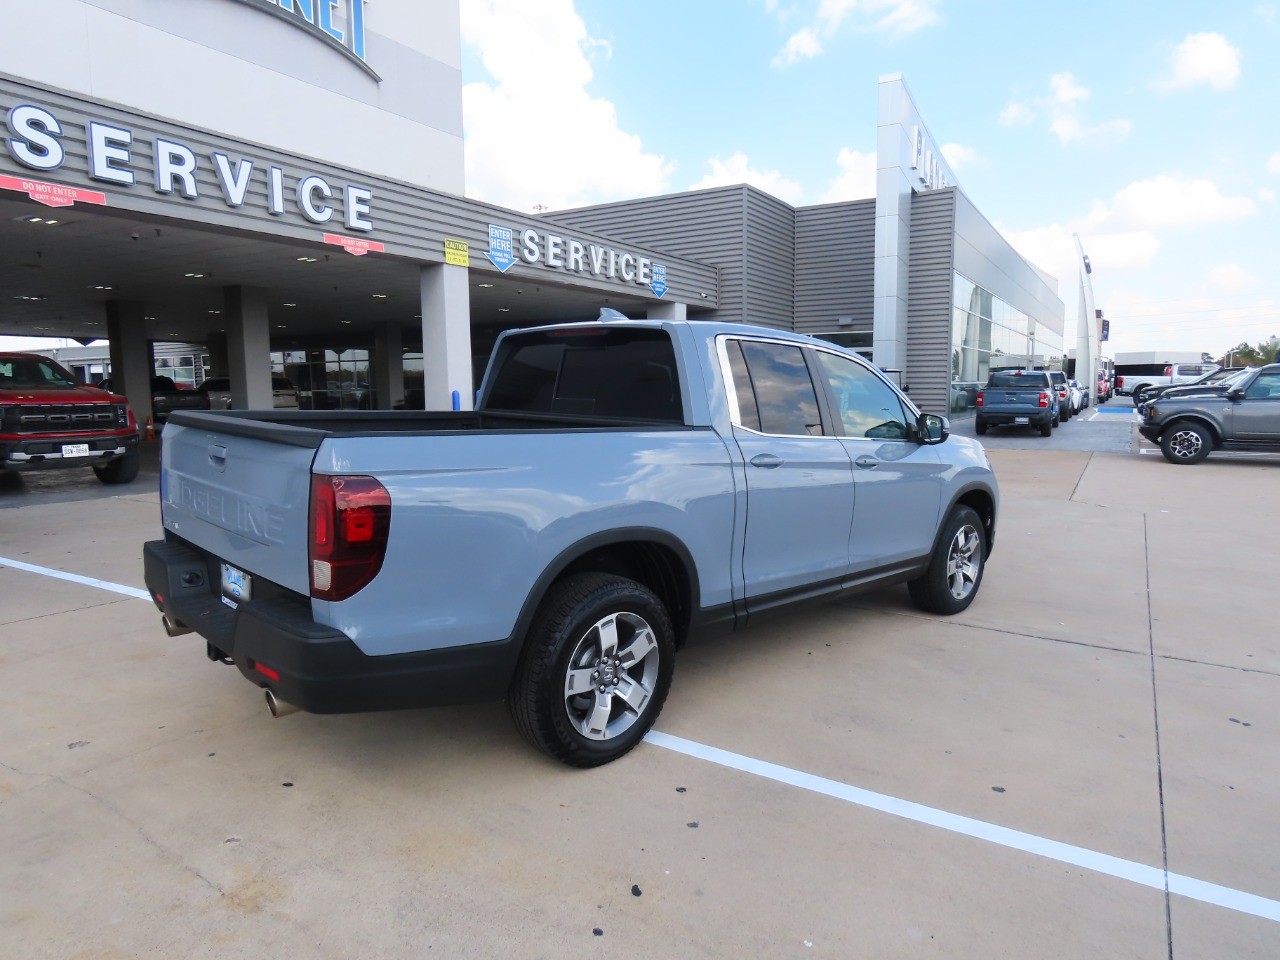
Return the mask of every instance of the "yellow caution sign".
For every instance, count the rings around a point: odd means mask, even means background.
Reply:
[[[445,259],[446,264],[469,267],[469,244],[464,241],[452,239],[444,239]]]

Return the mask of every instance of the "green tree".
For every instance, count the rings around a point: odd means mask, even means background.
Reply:
[[[1280,353],[1280,338],[1273,336],[1267,340],[1251,346],[1248,342],[1242,342],[1228,351],[1216,361],[1224,366],[1258,366],[1278,362],[1277,358]]]

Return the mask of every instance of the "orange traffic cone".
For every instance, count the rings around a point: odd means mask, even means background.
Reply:
[[[144,441],[152,441],[156,438],[152,418],[149,416],[146,421],[143,437]]]

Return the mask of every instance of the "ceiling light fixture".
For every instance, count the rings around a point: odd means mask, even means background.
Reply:
[[[382,299],[386,299],[388,295],[379,293],[375,293],[371,295],[374,298]]]
[[[318,258],[314,257],[304,256],[296,258],[297,262],[306,263],[313,263],[318,262]]]
[[[297,306],[297,302],[284,302],[281,306],[292,308]]]
[[[184,274],[185,278],[202,278],[206,277],[206,273],[194,272],[189,272]]]
[[[494,283],[481,283],[477,286],[482,289],[490,289],[494,287]]]

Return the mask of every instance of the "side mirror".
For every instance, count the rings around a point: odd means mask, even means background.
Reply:
[[[949,421],[944,417],[931,414],[921,414],[917,422],[917,436],[923,444],[932,445],[944,442],[950,435]]]
[[[1228,391],[1226,395],[1229,400],[1236,401],[1242,400],[1245,397],[1246,393],[1245,389],[1241,387],[1234,387]]]

